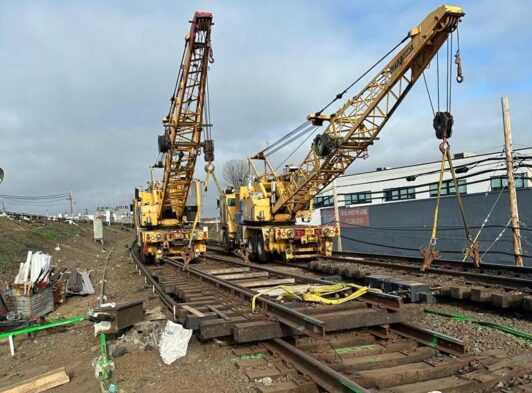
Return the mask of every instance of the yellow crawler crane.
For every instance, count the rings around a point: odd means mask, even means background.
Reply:
[[[304,124],[286,136],[291,138],[306,127],[319,126],[328,123],[324,132],[316,136],[306,157],[299,166],[288,165],[283,173],[277,174],[265,155],[270,147],[248,159],[251,173],[249,184],[237,188],[224,194],[222,206],[225,210],[222,215],[223,238],[227,249],[240,248],[249,258],[263,262],[276,255],[286,260],[291,260],[331,255],[334,238],[341,236],[338,224],[314,226],[296,223],[296,219],[308,221],[312,212],[312,202],[314,197],[349,167],[359,157],[367,157],[368,147],[373,144],[381,130],[450,35],[457,27],[464,13],[460,7],[443,5],[433,11],[398,44],[394,49],[404,45],[384,68],[355,96],[347,101],[335,114],[327,115],[322,113],[328,106],[321,111],[308,116],[309,123]],[[445,138],[451,135],[452,117],[448,112],[437,112],[434,123],[436,130]],[[254,160],[261,161],[264,172],[258,171]],[[333,100],[341,99],[347,89]],[[462,79],[460,68],[458,82]],[[228,215],[230,209],[237,210]]]
[[[163,168],[162,181],[154,181],[153,176],[146,190],[135,190],[134,208],[138,242],[146,261],[158,260],[167,255],[173,255],[181,257],[187,262],[206,251],[207,231],[198,227],[201,211],[201,187],[199,181],[193,179],[196,161],[202,147],[208,169],[214,159],[214,146],[208,131],[211,124],[203,122],[208,113],[204,111],[206,96],[207,73],[211,56],[211,38],[212,14],[207,12],[196,12],[191,22],[191,28],[185,39],[185,48],[174,93],[172,97],[169,113],[163,120],[164,134],[158,137],[159,152],[164,156],[151,168]],[[186,200],[194,200],[191,207]]]

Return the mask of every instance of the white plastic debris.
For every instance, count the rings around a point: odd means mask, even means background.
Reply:
[[[161,336],[160,343],[160,355],[164,363],[168,365],[173,363],[176,360],[186,355],[189,342],[192,334],[192,330],[183,328],[182,325],[168,321]]]
[[[34,283],[38,280],[43,282],[47,282],[47,277],[52,267],[52,257],[39,251],[34,253],[28,251],[26,262],[20,264],[19,271],[14,280],[15,284],[22,284],[28,282]]]

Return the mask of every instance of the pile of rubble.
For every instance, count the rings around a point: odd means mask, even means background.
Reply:
[[[66,296],[81,295],[90,295],[95,293],[90,276],[91,271],[84,271],[74,268],[58,268],[53,265],[52,256],[41,252],[33,252],[29,251],[25,262],[20,263],[19,270],[12,282],[6,281],[0,283],[0,331],[25,325],[52,312],[56,307],[64,302]]]

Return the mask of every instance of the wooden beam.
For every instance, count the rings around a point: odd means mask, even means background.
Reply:
[[[0,393],[39,393],[70,382],[70,378],[66,372],[65,367],[61,367],[61,368],[48,372],[12,385],[0,390]]]

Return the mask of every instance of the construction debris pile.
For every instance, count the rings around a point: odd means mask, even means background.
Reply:
[[[0,332],[4,328],[10,328],[25,325],[52,312],[56,307],[64,302],[66,296],[81,295],[90,295],[95,293],[90,277],[90,272],[72,268],[61,268],[53,266],[52,256],[39,251],[35,252],[29,251],[25,262],[20,263],[18,272],[13,281],[0,283]]]

